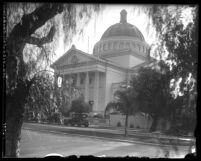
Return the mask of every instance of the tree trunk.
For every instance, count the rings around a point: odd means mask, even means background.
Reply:
[[[6,145],[5,143],[6,148],[5,155],[6,157],[10,157],[14,158],[19,157],[20,152],[19,143],[20,143],[21,129],[23,121],[23,116],[22,114],[20,115],[16,115],[12,117],[6,118],[6,126],[7,124],[6,133]],[[16,108],[16,109],[19,107],[8,107],[11,108]],[[7,107],[10,106],[12,105],[7,105]]]
[[[125,125],[125,137],[129,136],[128,135],[128,128],[127,130],[128,126],[128,114],[126,114]]]
[[[22,97],[20,97],[20,94],[21,93],[16,93],[15,95],[15,99],[14,97],[7,97],[6,110],[6,141],[5,143],[6,149],[5,153],[6,157],[19,157],[20,152],[19,147],[21,133],[21,129],[23,122],[23,118],[25,99],[22,98],[25,97],[24,94],[21,94]],[[17,94],[19,95],[19,96],[16,97]],[[23,90],[22,91],[23,93]],[[10,99],[11,98],[13,99]]]
[[[46,43],[51,42],[54,35],[55,29],[51,28],[50,32],[46,37],[39,39],[30,36],[36,31],[36,30],[45,24],[48,20],[52,18],[57,14],[63,11],[63,4],[45,4],[35,10],[31,13],[23,16],[20,23],[16,24],[12,31],[7,39],[6,50],[7,57],[6,60],[6,78],[6,95],[6,140],[5,149],[6,157],[19,157],[19,146],[21,131],[23,120],[23,115],[25,102],[28,95],[29,85],[28,87],[26,83],[27,79],[26,77],[27,71],[23,58],[23,50],[26,43],[34,44],[40,46]]]
[[[6,97],[6,132],[5,153],[6,157],[19,157],[20,152],[19,147],[21,133],[21,129],[23,122],[23,116],[25,103],[29,93],[29,87],[31,87],[24,82],[20,81],[18,81],[18,85],[16,89],[14,94],[12,95],[7,94]]]
[[[153,121],[151,127],[149,131],[150,132],[156,131],[157,126],[159,117],[158,116],[154,116],[156,117],[153,117]]]

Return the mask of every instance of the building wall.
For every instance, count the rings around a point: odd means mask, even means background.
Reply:
[[[120,65],[121,66],[126,68],[129,67],[129,55],[125,55],[123,56],[119,56],[108,58],[107,59],[115,63]]]
[[[98,97],[98,107],[97,111],[94,103],[93,108],[93,112],[97,112],[104,111],[104,107],[105,108],[104,106],[105,96],[104,97],[105,93],[104,94],[105,90],[104,88],[105,82],[105,76],[106,74],[102,72],[99,72],[99,88],[98,92],[99,90]],[[95,80],[94,76],[95,78],[95,73],[92,77],[92,82],[89,86],[89,101],[95,101],[95,98],[94,98],[96,90],[94,87]],[[84,93],[84,89],[83,87],[83,91]]]
[[[93,100],[94,98],[94,88],[95,87],[91,86],[89,88],[89,101]]]
[[[120,65],[121,67],[130,68],[138,65],[144,62],[143,60],[136,57],[132,55],[126,55],[122,56],[118,56],[106,58],[109,60],[115,63]]]
[[[99,111],[104,111],[105,109],[104,103],[105,101],[105,80],[106,74],[104,73],[99,73],[99,104],[98,102]]]
[[[129,55],[129,66],[130,68],[138,65],[144,62],[144,61],[138,58],[131,55]]]
[[[126,78],[126,73],[118,71],[108,67],[106,72],[105,83],[105,98],[104,111],[106,106],[113,98],[112,91],[112,83],[118,83],[124,81]]]

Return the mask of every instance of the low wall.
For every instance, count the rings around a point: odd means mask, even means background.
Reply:
[[[128,121],[128,127],[132,128],[147,129],[147,130],[150,129],[151,125],[153,121],[151,117],[141,114],[143,113],[138,113],[134,116],[129,116]],[[126,116],[124,115],[117,114],[119,115],[114,114],[116,115],[110,115],[110,126],[115,126],[115,127],[119,124],[123,127],[125,124],[125,120]]]
[[[110,122],[110,120],[108,119],[92,118],[90,118],[87,120],[91,123],[89,124],[95,125],[108,126],[109,126]]]

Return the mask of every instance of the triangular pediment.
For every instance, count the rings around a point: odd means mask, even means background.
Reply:
[[[76,49],[71,49],[68,51],[62,56],[51,65],[52,67],[56,66],[60,66],[74,64],[87,62],[91,61],[95,61],[96,59],[95,57],[89,54],[88,54]]]

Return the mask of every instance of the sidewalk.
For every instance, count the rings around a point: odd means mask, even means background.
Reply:
[[[128,132],[130,132],[129,136],[130,135],[137,136],[142,136],[155,138],[164,139],[180,140],[187,141],[195,141],[195,138],[192,136],[175,136],[164,134],[164,133],[159,131],[151,132],[151,133],[146,130],[142,129],[130,129],[129,127]],[[110,129],[115,130],[124,131],[124,128],[122,127],[113,127],[107,126],[95,125],[91,125],[91,127],[101,129]]]

